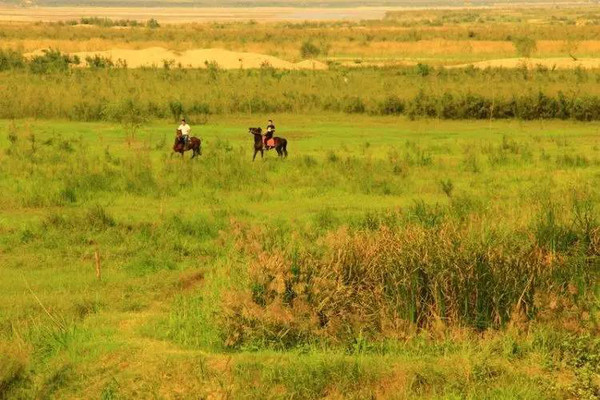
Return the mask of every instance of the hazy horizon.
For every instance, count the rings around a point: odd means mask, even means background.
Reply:
[[[591,4],[585,1],[564,1],[552,2],[545,0],[531,0],[514,2],[509,0],[399,0],[376,0],[370,1],[346,0],[304,0],[300,1],[294,0],[224,0],[220,1],[214,0],[126,0],[122,1],[118,0],[0,0],[0,5],[15,5],[27,7],[34,6],[66,6],[75,7],[79,6],[92,7],[213,7],[225,8],[232,7],[246,8],[251,7],[320,7],[324,8],[339,7],[450,7],[508,5],[529,4],[535,3],[552,5],[557,4]]]

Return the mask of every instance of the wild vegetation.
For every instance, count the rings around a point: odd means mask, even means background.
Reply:
[[[438,69],[422,64],[412,67],[389,69],[336,69],[329,71],[279,71],[267,66],[259,70],[225,71],[213,64],[206,70],[173,69],[168,66],[153,69],[129,70],[109,59],[98,57],[87,57],[88,69],[73,70],[68,67],[81,61],[54,51],[49,51],[26,62],[16,53],[0,51],[0,67],[7,70],[0,75],[6,84],[0,86],[0,118],[62,118],[87,121],[119,121],[133,114],[149,119],[179,118],[182,114],[192,115],[201,119],[210,114],[225,115],[241,113],[300,112],[341,112],[349,114],[405,115],[411,118],[431,117],[443,119],[562,119],[587,121],[600,119],[600,72],[580,69],[573,71],[552,71],[545,68],[513,70],[452,70]]]
[[[89,56],[86,66],[59,46],[26,58],[22,49],[7,47],[0,52],[0,364],[0,399],[61,398],[390,398],[597,399],[600,395],[600,191],[596,183],[600,170],[600,76],[598,70],[506,69],[446,69],[424,61],[413,66],[351,67],[333,63],[327,71],[280,71],[268,66],[254,70],[223,70],[213,63],[198,71],[166,65],[134,70],[107,58]],[[247,128],[263,124],[273,118],[279,134],[288,140],[289,159],[279,160],[270,152],[264,161],[252,162],[253,142]],[[336,51],[335,46],[303,32],[360,30],[330,23],[286,26],[297,52],[316,58]],[[183,115],[203,142],[203,156],[193,159],[171,156],[175,125]],[[90,35],[166,35],[171,28],[162,24],[158,28],[89,26]],[[60,43],[74,27],[45,24],[7,30],[35,38],[43,27]],[[222,29],[263,32],[274,29],[270,24],[231,24]],[[402,12],[375,24],[380,29],[405,21]],[[463,14],[430,12],[455,25],[462,23]],[[423,20],[417,29],[434,32]],[[484,11],[480,18],[502,18]],[[185,25],[186,30],[211,28]]]
[[[228,396],[317,398],[337,391],[345,396],[422,397],[448,396],[550,398],[597,396],[597,330],[599,194],[591,183],[600,165],[596,142],[597,124],[564,122],[461,122],[410,121],[397,117],[353,116],[351,123],[335,113],[311,118],[311,128],[306,128],[306,116],[276,115],[274,119],[290,142],[290,158],[280,163],[270,154],[265,162],[251,163],[252,143],[245,127],[259,123],[265,116],[215,118],[193,130],[205,140],[205,155],[194,163],[168,157],[171,136],[168,122],[145,124],[133,138],[118,124],[16,120],[2,125],[2,319],[0,323],[3,346],[2,392],[5,397],[131,396],[135,393],[171,397],[176,385],[187,394],[200,393]],[[155,382],[166,363],[177,365],[170,380]],[[131,359],[145,360],[143,368]]]
[[[562,7],[553,9],[532,7],[505,9],[439,10],[411,10],[389,13],[384,20],[350,21],[322,21],[263,23],[255,21],[178,24],[161,23],[159,16],[153,20],[123,21],[89,17],[52,23],[0,23],[0,47],[29,52],[47,48],[57,48],[64,52],[109,50],[115,48],[140,48],[157,46],[179,51],[201,48],[218,48],[267,54],[295,62],[306,56],[340,64],[371,63],[377,65],[388,63],[393,65],[397,60],[443,65],[519,56],[516,46],[523,37],[535,42],[535,51],[530,52],[532,57],[555,57],[598,58],[600,54],[600,14],[594,6]],[[312,47],[308,53],[302,51],[309,43]]]

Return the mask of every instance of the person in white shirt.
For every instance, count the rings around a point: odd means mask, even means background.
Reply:
[[[181,125],[177,128],[181,131],[183,139],[184,139],[184,144],[186,147],[189,140],[189,135],[191,131],[191,127],[186,123],[185,119],[182,119],[181,121]]]

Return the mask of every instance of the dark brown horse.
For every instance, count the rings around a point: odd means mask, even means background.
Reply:
[[[264,151],[275,147],[279,157],[288,157],[287,146],[287,141],[285,138],[277,137],[272,137],[272,146],[265,145],[262,134],[262,128],[249,128],[249,133],[254,136],[254,149],[253,162],[256,156],[259,151],[262,159],[264,156]]]
[[[196,137],[190,137],[187,144],[188,145],[184,144],[184,140],[180,129],[176,129],[176,135],[175,142],[173,146],[173,152],[182,154],[182,159],[185,151],[193,150],[192,158],[202,154],[201,144],[201,140]]]

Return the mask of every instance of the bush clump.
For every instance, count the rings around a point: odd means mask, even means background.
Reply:
[[[303,59],[318,57],[321,52],[321,49],[312,42],[310,41],[306,41],[302,43],[300,50],[300,54]]]
[[[514,319],[533,318],[543,293],[553,290],[553,295],[561,295],[557,276],[564,282],[579,279],[577,270],[570,267],[569,257],[540,246],[525,233],[506,236],[496,232],[477,234],[455,224],[440,223],[433,225],[411,224],[399,229],[383,227],[376,231],[351,233],[344,229],[331,234],[319,252],[263,253],[248,267],[249,285],[246,291],[226,294],[223,320],[226,344],[233,347],[251,343],[284,348],[317,340],[333,343],[349,344],[359,336],[371,340],[381,340],[406,337],[417,329],[435,326],[466,326],[478,330],[499,327]],[[570,257],[585,257],[576,255],[575,247]]]
[[[42,55],[33,56],[29,64],[30,69],[33,73],[40,74],[45,74],[55,72],[63,72],[68,70],[70,65],[73,64],[77,65],[80,63],[80,59],[76,56],[72,57],[66,54],[62,54],[59,50],[45,49]]]
[[[25,59],[21,53],[10,49],[5,50],[0,48],[0,71],[3,71],[17,69],[21,69],[25,67]]]

